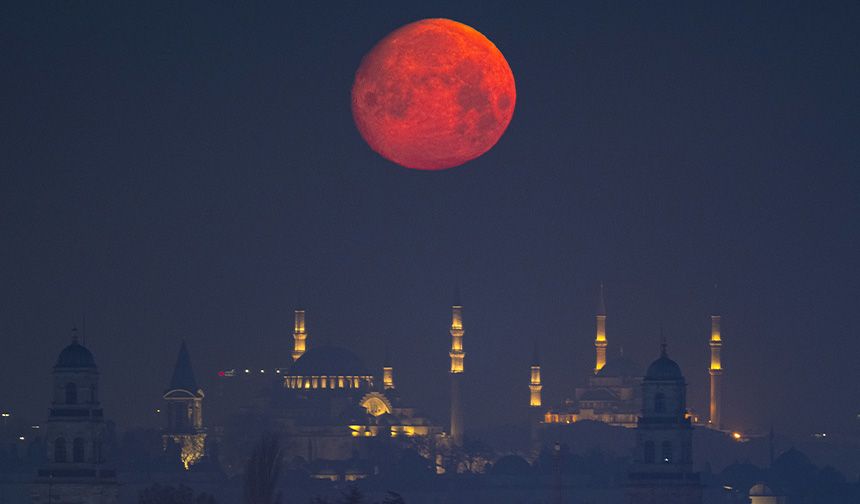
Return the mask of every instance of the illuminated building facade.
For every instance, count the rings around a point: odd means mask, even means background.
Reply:
[[[183,340],[180,348],[170,383],[163,396],[167,420],[167,424],[162,437],[165,451],[172,444],[178,445],[180,460],[186,470],[201,460],[205,453],[206,432],[203,426],[203,412],[202,405],[205,393],[197,385],[186,344]]]
[[[39,469],[32,488],[31,496],[33,504],[69,503],[88,504],[113,504],[117,502],[118,492],[115,470],[106,467],[102,448],[105,429],[103,414],[99,399],[99,374],[92,353],[73,337],[72,343],[62,350],[53,369],[53,397],[49,417],[46,423],[47,464]]]
[[[642,408],[636,431],[636,444],[633,467],[628,476],[627,491],[629,504],[653,503],[668,504],[702,504],[702,488],[698,473],[693,472],[692,443],[692,424],[687,415],[686,402],[686,383],[678,365],[668,357],[665,342],[661,349],[661,356],[649,366],[642,383]]]
[[[292,355],[293,361],[297,361],[304,353],[306,349],[306,345],[307,335],[305,327],[305,309],[297,308],[294,313],[294,328],[293,335],[294,343]]]

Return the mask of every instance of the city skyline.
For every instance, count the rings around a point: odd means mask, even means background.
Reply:
[[[314,5],[243,8],[189,3],[163,6],[14,5],[0,23],[9,48],[2,57],[2,182],[0,186],[0,272],[1,408],[37,422],[44,418],[53,362],[77,323],[100,365],[104,407],[119,426],[160,426],[156,413],[181,340],[187,340],[202,388],[212,388],[218,370],[238,366],[273,368],[290,363],[293,310],[301,294],[310,340],[352,348],[369,366],[380,367],[388,344],[399,387],[440,423],[448,417],[449,311],[455,283],[462,287],[468,361],[463,394],[467,429],[493,430],[526,418],[533,338],[540,342],[544,404],[561,402],[594,368],[594,316],[597,287],[605,283],[609,356],[621,349],[644,367],[658,351],[661,326],[689,384],[688,401],[702,415],[707,414],[710,321],[714,284],[719,284],[725,425],[809,436],[818,431],[857,436],[860,410],[857,367],[860,284],[860,219],[857,133],[860,129],[857,4],[808,5],[627,5],[501,6],[491,11],[461,1],[433,5],[347,5],[324,12]],[[490,151],[458,169],[421,174],[397,167],[371,152],[352,123],[349,91],[362,57],[382,36],[414,20],[442,16],[475,26],[503,51],[517,81],[517,107],[506,133]]]

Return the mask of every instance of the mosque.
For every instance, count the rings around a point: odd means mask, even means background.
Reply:
[[[242,383],[247,378],[264,379],[266,393],[245,411],[255,417],[269,419],[273,431],[280,434],[286,460],[302,464],[316,478],[337,481],[351,481],[368,476],[374,469],[368,462],[381,441],[396,445],[418,447],[423,455],[436,462],[438,470],[443,470],[440,452],[462,442],[463,425],[459,386],[464,364],[462,306],[456,301],[452,307],[450,367],[452,393],[450,429],[446,429],[408,403],[397,389],[394,370],[387,352],[379,370],[372,370],[350,350],[336,346],[311,344],[305,320],[306,311],[302,308],[295,309],[292,339],[291,363],[268,373],[263,370],[223,370],[218,375],[223,381]]]
[[[597,312],[595,316],[596,330],[594,343],[595,351],[595,362],[593,373],[586,378],[584,384],[573,388],[573,394],[560,405],[547,409],[543,408],[541,394],[542,387],[540,363],[536,351],[531,364],[529,406],[532,411],[532,422],[543,426],[575,423],[581,421],[595,421],[628,428],[636,428],[643,402],[642,387],[645,375],[637,363],[620,352],[617,356],[607,360],[607,350],[606,313],[603,288],[601,283]],[[709,342],[710,356],[708,371],[710,376],[709,415],[707,422],[702,421],[692,409],[685,412],[692,422],[718,430],[722,429],[721,411],[722,397],[722,370],[721,356],[722,340],[720,328],[721,316],[715,313],[711,315],[711,329]]]

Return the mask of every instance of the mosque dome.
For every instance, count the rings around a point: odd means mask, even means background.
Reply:
[[[365,376],[369,375],[361,359],[351,352],[342,348],[330,346],[320,346],[307,351],[290,367],[289,374],[293,376]]]
[[[616,357],[606,362],[606,363],[597,373],[598,377],[614,378],[617,377],[638,377],[642,376],[640,366],[633,361],[624,357]]]
[[[95,369],[96,365],[92,353],[85,347],[81,345],[76,341],[74,341],[62,350],[54,367],[57,368],[88,368]]]
[[[664,347],[661,356],[648,367],[644,380],[648,381],[683,381],[683,376],[680,367],[676,362],[669,358]]]

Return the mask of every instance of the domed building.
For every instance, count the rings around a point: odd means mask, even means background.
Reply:
[[[596,355],[594,373],[586,378],[585,384],[574,389],[574,396],[566,400],[562,406],[547,411],[543,420],[545,424],[567,424],[585,420],[597,421],[617,426],[632,428],[636,426],[637,417],[641,406],[640,387],[642,379],[642,368],[634,361],[624,356],[623,351],[617,356],[607,361],[606,312],[603,297],[603,290],[601,285],[598,310],[596,316],[596,330],[595,345]]]
[[[785,496],[779,495],[763,482],[760,482],[751,487],[749,494],[749,500],[751,504],[785,504]]]
[[[32,500],[34,504],[65,502],[73,502],[83,504],[112,504],[117,502],[118,492],[115,471],[106,466],[102,447],[105,428],[103,412],[99,400],[99,373],[92,353],[73,336],[72,342],[61,351],[53,369],[53,398],[45,430],[48,463],[39,469],[32,488]]]
[[[430,438],[421,446],[431,446],[443,436],[443,429],[403,401],[395,385],[394,370],[386,356],[379,372],[372,372],[356,354],[345,348],[329,345],[309,346],[304,310],[298,309],[295,313],[292,357],[294,362],[267,376],[272,379],[265,400],[258,402],[256,412],[269,421],[280,435],[286,461],[301,461],[314,477],[336,481],[357,479],[367,475],[356,472],[358,467],[372,467],[361,462],[369,459],[379,442],[408,443],[412,437]],[[434,453],[424,453],[432,458]]]
[[[636,430],[636,444],[633,467],[628,476],[627,491],[630,504],[648,503],[675,504],[702,504],[702,487],[698,473],[693,472],[692,441],[692,423],[687,414],[686,401],[686,382],[678,364],[669,357],[664,343],[661,349],[661,355],[648,368],[642,382],[642,407]]]

